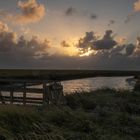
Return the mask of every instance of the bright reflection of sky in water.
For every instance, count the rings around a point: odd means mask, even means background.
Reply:
[[[126,81],[127,77],[126,78],[120,77],[113,78],[111,77],[107,77],[101,78],[103,77],[100,77],[96,78],[91,78],[79,80],[74,80],[62,82],[62,83],[64,87],[64,92],[69,93],[76,91],[87,91],[94,90],[102,88],[107,88],[105,87],[109,88],[122,89],[131,89],[133,88],[131,84],[130,86]]]
[[[128,77],[122,78],[124,77],[118,77],[114,78],[110,77],[102,78],[104,77],[99,77],[97,78],[91,78],[76,80],[74,80],[62,82],[63,88],[64,86],[64,91],[65,93],[69,93],[69,94],[76,91],[92,91],[97,89],[106,88],[124,89],[129,89],[129,90],[133,89],[133,86],[135,85],[132,85],[127,82],[126,83],[126,79],[130,78],[132,77]],[[41,97],[42,99],[42,95],[40,94],[31,94],[27,93],[27,97],[32,97],[36,96],[37,97]],[[23,93],[17,92],[19,93],[14,92],[14,96],[18,97],[22,97],[23,95]],[[42,85],[37,85],[39,86],[33,86],[27,88],[42,88]],[[5,96],[9,96],[11,94],[8,92],[3,92],[1,93],[5,95]]]

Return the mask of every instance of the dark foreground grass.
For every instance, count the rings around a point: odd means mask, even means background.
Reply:
[[[93,92],[87,93],[76,93],[72,95],[68,95],[65,97],[67,102],[66,106],[55,106],[33,107],[8,106],[0,106],[0,140],[140,140],[140,93],[138,92],[123,91],[119,91],[108,89],[98,90]]]

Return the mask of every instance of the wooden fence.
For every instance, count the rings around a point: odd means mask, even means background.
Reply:
[[[63,95],[63,87],[60,82],[53,82],[33,83],[27,81],[25,82],[19,80],[18,83],[14,81],[2,82],[0,84],[0,103],[3,104],[20,104],[25,105],[29,104],[33,105],[34,104],[38,105],[43,104],[48,104],[52,103],[57,104],[61,99]]]

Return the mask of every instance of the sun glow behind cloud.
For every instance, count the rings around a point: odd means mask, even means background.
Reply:
[[[75,68],[78,67],[90,68],[94,68],[99,66],[103,66],[103,68],[109,68],[118,65],[118,68],[123,67],[139,67],[140,59],[140,39],[138,38],[136,43],[136,38],[140,35],[139,28],[139,22],[136,23],[138,17],[140,12],[140,0],[139,0],[134,4],[133,0],[131,3],[126,0],[127,2],[123,4],[121,0],[115,1],[112,0],[99,2],[99,0],[93,0],[95,1],[87,0],[88,1],[80,0],[71,0],[69,4],[66,0],[62,0],[58,1],[52,0],[45,2],[42,2],[45,0],[13,0],[13,1],[8,0],[6,1],[1,1],[0,4],[0,57],[1,62],[0,66],[10,65],[12,66],[17,64],[22,66],[27,65],[26,62],[30,65],[51,67],[55,68],[60,67],[68,68],[71,67]],[[124,19],[125,19],[128,14],[128,21],[124,23]],[[8,1],[9,1],[9,9],[7,7]],[[136,14],[135,18],[131,12]],[[127,9],[130,4],[131,9]],[[132,65],[127,66],[130,62]],[[7,9],[6,11],[2,9]],[[5,18],[8,16],[10,18]],[[16,62],[19,60],[19,63]]]
[[[88,48],[87,52],[82,51],[81,49],[79,57],[80,56],[81,57],[90,56],[92,53],[92,55],[96,55],[97,53],[97,51],[93,50],[90,48]]]
[[[78,56],[79,50],[78,52],[78,48],[74,47],[71,47],[67,48],[63,48],[64,50],[64,54],[70,56]]]

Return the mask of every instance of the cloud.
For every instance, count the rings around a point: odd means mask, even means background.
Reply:
[[[136,44],[139,49],[140,47],[140,37],[137,37],[137,43]]]
[[[49,53],[50,43],[46,40],[42,40],[35,36],[31,37],[30,39],[26,39],[26,37],[24,36],[17,37],[19,36],[14,32],[10,30],[6,24],[0,21],[0,68],[29,68],[52,69],[120,69],[118,70],[123,69],[121,70],[128,69],[126,70],[131,69],[139,70],[140,68],[140,39],[138,36],[136,45],[131,43],[132,44],[125,44],[121,45],[117,42],[115,40],[113,36],[113,31],[111,30],[107,30],[102,38],[98,38],[98,37],[93,31],[84,33],[86,35],[78,39],[77,47],[80,49],[85,49],[85,50],[89,48],[93,50],[94,51],[95,49],[97,53],[94,53],[89,56],[84,57],[86,56],[81,57],[77,56],[71,56],[61,55],[57,52],[53,54]],[[67,41],[63,41],[63,45],[67,44]],[[99,43],[99,44],[96,42],[102,42],[101,44]],[[60,51],[63,51],[62,47]]]
[[[135,12],[134,12],[130,14],[129,14],[126,18],[124,22],[125,24],[126,22],[126,24],[130,22],[133,17],[135,16]]]
[[[98,18],[98,15],[94,13],[92,13],[86,10],[77,9],[73,7],[70,7],[65,10],[65,15],[69,17],[74,16],[88,17],[89,18],[92,20],[94,20]]]
[[[101,40],[96,40],[98,41],[94,42],[93,47],[93,49],[97,50],[101,50],[112,49],[114,47],[116,47],[114,46],[118,44],[117,43],[113,38],[112,33],[113,35],[113,31],[111,30],[107,30],[105,33],[105,34]]]
[[[136,57],[140,56],[140,37],[137,37],[136,47],[134,51],[134,56]]]
[[[5,32],[9,30],[7,25],[1,21],[0,22],[0,30],[1,32]]]
[[[105,50],[113,48],[116,44],[117,46],[117,42],[113,39],[112,33],[113,35],[113,31],[111,30],[107,30],[105,33],[105,34],[102,39],[98,39],[98,37],[93,33],[95,32],[86,32],[85,36],[82,38],[80,38],[78,43],[77,47],[82,49],[83,52],[89,51],[87,50],[90,48],[94,50]]]
[[[136,0],[138,1],[134,2],[133,7],[133,12],[130,13],[126,18],[124,22],[126,23],[130,22],[132,18],[136,15],[136,13],[140,12],[140,0]]]
[[[77,10],[75,8],[71,7],[70,7],[65,11],[65,15],[68,16],[73,16],[76,12],[77,14]]]
[[[140,0],[137,0],[134,4],[134,10],[135,12],[139,12],[140,10]]]
[[[77,46],[79,48],[84,52],[88,51],[88,49],[92,47],[93,43],[96,39],[96,37],[94,33],[95,32],[90,31],[92,32],[86,32],[84,37],[79,39]]]
[[[95,14],[91,14],[90,16],[91,20],[92,18],[93,20],[98,18],[99,17]]]
[[[5,52],[10,50],[15,46],[16,38],[16,34],[13,32],[11,32],[6,24],[0,21],[0,52]]]
[[[71,47],[66,41],[62,41],[61,44],[62,47],[67,47],[65,48]]]
[[[25,0],[24,2],[20,1],[18,3],[18,7],[20,11],[20,13],[18,14],[7,14],[6,18],[12,20],[16,23],[23,24],[27,24],[37,22],[39,21],[45,16],[46,10],[44,5],[39,3],[35,0]]]
[[[18,36],[15,32],[11,31],[10,30],[5,23],[1,22],[0,23],[0,54],[8,54],[12,55],[16,57],[16,55],[18,60],[18,57],[24,59],[29,57],[33,59],[36,58],[40,57],[47,54],[47,48],[49,48],[49,42],[46,40],[41,41],[38,37],[34,36],[29,40],[25,39],[24,35],[18,38]]]
[[[126,46],[126,55],[128,56],[132,55],[136,47],[134,44],[129,44],[127,45]]]
[[[115,20],[110,20],[108,26],[110,26],[115,24]]]

